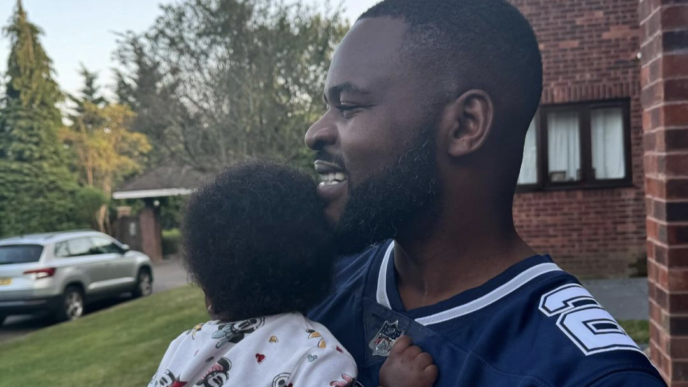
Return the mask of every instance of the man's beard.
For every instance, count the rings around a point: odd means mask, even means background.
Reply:
[[[423,236],[415,233],[428,233],[426,221],[436,215],[440,184],[436,163],[435,125],[427,125],[413,139],[399,158],[398,162],[384,169],[380,172],[349,190],[350,194],[340,219],[335,228],[335,242],[339,253],[344,255],[357,253],[374,244],[397,237],[401,233],[412,233],[419,238]]]

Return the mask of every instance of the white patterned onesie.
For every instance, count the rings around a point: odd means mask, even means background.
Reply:
[[[309,320],[301,314],[291,313],[234,322],[213,321],[198,325],[182,334],[171,343],[156,373],[147,387],[182,387],[186,386],[219,387],[241,386],[246,387],[354,387],[357,374],[355,361],[347,351],[323,325]]]

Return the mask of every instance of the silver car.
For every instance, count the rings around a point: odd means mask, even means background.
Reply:
[[[0,239],[0,326],[7,316],[17,314],[26,314],[41,311],[48,311],[59,321],[75,320],[83,314],[86,302],[119,295],[126,292],[132,292],[135,297],[148,296],[152,293],[153,271],[149,257],[140,252],[134,251],[105,234],[93,231],[75,231],[54,233],[29,235]]]

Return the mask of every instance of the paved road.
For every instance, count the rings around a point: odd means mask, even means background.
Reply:
[[[50,326],[52,323],[47,315],[28,315],[26,316],[13,316],[8,318],[0,328],[0,343],[15,338],[19,337],[40,329]],[[154,265],[154,277],[153,293],[156,293],[172,289],[183,285],[187,283],[187,276],[185,271],[180,264],[178,260],[169,260]],[[86,313],[91,313],[111,307],[130,300],[129,296],[123,296],[117,299],[102,301],[87,306]]]
[[[596,300],[618,320],[647,320],[649,316],[648,285],[647,278],[632,278],[628,279],[589,280],[581,282],[588,289]]]

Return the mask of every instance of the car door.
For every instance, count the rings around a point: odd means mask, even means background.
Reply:
[[[71,239],[56,244],[55,249],[55,262],[57,266],[67,266],[82,273],[86,281],[85,285],[88,294],[95,294],[107,291],[109,286],[108,282],[112,279],[112,273],[108,270],[108,266],[113,257],[106,254],[102,254],[97,251],[90,237],[85,236]]]
[[[94,245],[94,249],[102,254],[106,254],[109,258],[108,262],[109,278],[109,284],[113,288],[121,288],[129,287],[134,284],[136,274],[135,259],[132,254],[127,254],[120,246],[117,242],[110,238],[105,236],[93,236],[91,239]]]

